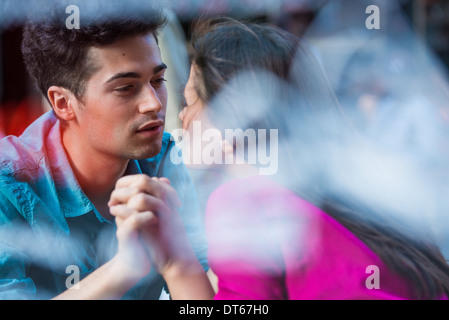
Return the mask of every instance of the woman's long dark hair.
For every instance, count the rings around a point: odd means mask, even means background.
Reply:
[[[444,257],[437,246],[432,240],[425,227],[419,231],[414,224],[400,219],[393,212],[379,212],[368,205],[349,199],[330,197],[324,196],[321,201],[320,208],[339,222],[366,244],[372,251],[376,253],[391,271],[407,279],[412,285],[414,292],[410,295],[417,299],[437,299],[445,295],[449,298],[449,267]]]
[[[192,62],[198,69],[196,88],[199,98],[213,108],[211,102],[227,82],[231,80],[236,74],[244,70],[263,70],[271,72],[295,87],[302,101],[300,108],[308,110],[282,110],[289,116],[289,112],[306,115],[316,112],[329,112],[345,123],[344,114],[342,114],[337,101],[314,57],[301,40],[287,32],[273,26],[245,23],[228,18],[204,19],[193,26],[192,43]],[[424,236],[418,234],[414,228],[408,228],[403,221],[393,221],[394,214],[380,213],[355,199],[347,199],[322,189],[314,194],[310,194],[307,186],[294,187],[294,183],[289,186],[301,197],[313,203],[342,224],[377,254],[390,270],[409,280],[416,292],[411,293],[414,298],[425,299],[439,298],[443,295],[449,296],[449,266],[436,245]],[[273,124],[271,117],[260,116],[251,128],[270,128]],[[228,107],[224,114],[239,113],[244,106],[238,104],[233,108]],[[223,104],[218,110],[211,110],[223,116]],[[351,131],[350,123],[344,125]]]

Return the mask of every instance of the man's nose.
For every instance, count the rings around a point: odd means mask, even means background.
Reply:
[[[163,107],[163,103],[160,96],[158,95],[156,91],[151,85],[152,84],[148,84],[144,90],[141,101],[139,104],[139,112],[142,113],[153,112],[157,113],[160,112]]]

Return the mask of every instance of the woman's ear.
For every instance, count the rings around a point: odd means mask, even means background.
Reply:
[[[75,119],[76,117],[74,110],[74,106],[77,99],[70,91],[62,87],[56,86],[52,86],[47,90],[47,95],[55,113],[56,113],[59,118],[68,121]]]

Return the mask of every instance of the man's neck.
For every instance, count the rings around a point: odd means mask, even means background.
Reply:
[[[91,201],[99,212],[108,219],[109,213],[107,207],[107,203],[118,179],[124,175],[129,160],[110,156],[88,148],[69,132],[63,132],[62,137],[63,145],[75,176],[82,190]]]

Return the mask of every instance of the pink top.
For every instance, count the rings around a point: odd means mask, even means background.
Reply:
[[[316,207],[300,198],[293,192],[265,177],[258,176],[230,181],[218,188],[209,199],[206,212],[206,228],[209,245],[209,265],[219,278],[218,291],[214,299],[227,299],[231,300],[244,299],[264,300],[285,299],[410,299],[412,291],[404,279],[387,268],[376,254],[337,221]]]

